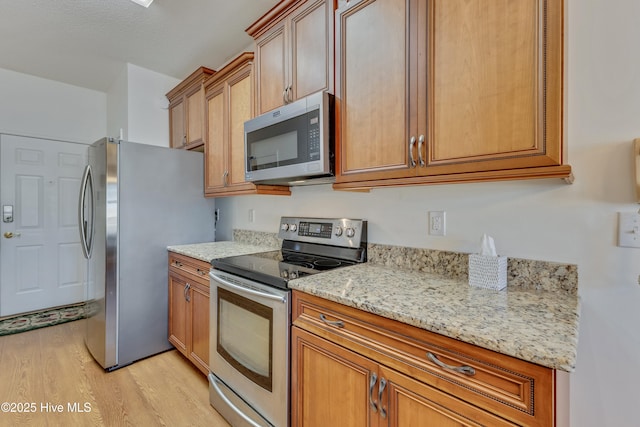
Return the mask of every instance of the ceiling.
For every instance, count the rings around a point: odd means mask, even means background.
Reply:
[[[182,80],[202,65],[216,69],[243,50],[251,46],[252,39],[243,31],[278,2],[278,0],[155,0],[148,9],[127,0],[0,0],[0,68],[41,77],[99,91],[106,92],[122,71],[124,64],[129,63]]]

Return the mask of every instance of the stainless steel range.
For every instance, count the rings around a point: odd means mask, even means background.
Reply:
[[[367,222],[362,220],[282,217],[278,236],[284,241],[280,250],[212,260],[211,280],[210,395],[210,402],[233,427],[245,426],[286,427],[290,422],[290,385],[289,381],[291,308],[288,281],[331,269],[343,267],[366,261]]]

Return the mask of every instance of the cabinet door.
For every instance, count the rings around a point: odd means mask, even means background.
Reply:
[[[333,92],[333,6],[334,2],[329,0],[313,0],[308,2],[290,17],[290,54],[289,67],[290,71],[289,82],[291,89],[292,101],[322,90],[328,90]]]
[[[187,133],[186,146],[202,145],[203,141],[204,102],[203,92],[199,84],[193,91],[186,94],[186,107],[185,116]]]
[[[229,129],[229,148],[228,160],[229,184],[232,185],[246,184],[250,188],[253,184],[245,182],[245,153],[244,130],[244,122],[248,120],[252,117],[253,110],[252,105],[252,65],[250,64],[241,69],[231,77],[228,82],[228,95],[229,99],[228,103],[229,111],[228,123]]]
[[[187,302],[185,296],[186,281],[181,277],[169,271],[169,341],[181,352],[187,357],[187,331],[188,309]]]
[[[410,378],[391,369],[380,366],[380,376],[387,383],[382,390],[382,407],[388,420],[388,427],[423,426],[454,427],[479,427],[483,426],[502,427],[512,427],[516,425],[445,393]]]
[[[562,50],[562,2],[558,0],[541,1],[535,0],[432,0],[430,4],[430,52],[431,68],[425,71],[430,77],[431,114],[420,131],[430,135],[424,173],[437,174],[561,165],[562,161],[561,108]]]
[[[191,332],[190,336],[191,342],[191,349],[189,357],[203,373],[208,374],[209,348],[209,287],[199,284],[194,284],[191,289],[190,300],[190,316]]]
[[[172,148],[182,148],[185,144],[186,140],[185,136],[184,109],[184,102],[182,96],[179,100],[172,102],[169,109],[170,119],[170,144]]]
[[[284,91],[288,85],[286,72],[287,66],[287,55],[286,50],[287,42],[285,32],[286,24],[285,20],[256,40],[256,53],[257,111],[258,115],[283,105],[284,103]]]
[[[207,90],[206,101],[207,125],[207,134],[205,152],[205,192],[218,189],[223,188],[225,184],[226,174],[226,157],[225,112],[224,93],[225,85],[223,83]]]
[[[369,399],[372,376],[377,370],[377,365],[368,359],[300,329],[292,326],[292,387],[292,414],[291,425],[299,427],[323,427],[327,426],[358,427],[376,425],[378,418],[377,414],[372,413]]]
[[[412,0],[362,0],[353,2],[340,11],[336,25],[338,74],[336,79],[337,99],[340,121],[339,136],[340,144],[338,168],[340,172],[336,182],[357,181],[408,176],[415,173],[410,166],[409,146],[412,130],[416,127],[411,116],[416,108],[414,99],[409,96],[413,89],[410,74],[412,63],[416,57],[415,38],[409,33],[408,16],[415,17],[416,2]]]

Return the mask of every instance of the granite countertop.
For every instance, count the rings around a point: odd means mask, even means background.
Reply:
[[[578,294],[509,286],[503,292],[469,286],[468,280],[440,274],[397,268],[370,262],[329,271],[290,281],[288,287],[304,292],[469,343],[554,369],[570,372],[574,371],[576,362],[580,305]]]
[[[370,243],[368,247],[369,262],[324,272],[289,281],[289,288],[304,292],[501,353],[554,369],[573,373],[576,364],[580,311],[577,265],[509,258],[507,289],[497,291],[469,286],[467,276],[468,254],[416,248],[397,247]],[[282,244],[276,234],[234,229],[234,241],[211,242],[189,245],[169,246],[167,250],[208,262],[216,258],[262,252],[279,249]]]
[[[168,246],[166,250],[204,261],[209,262],[213,259],[218,258],[269,251],[279,249],[279,247],[267,244],[259,245],[233,241],[223,241],[219,242],[212,242],[193,244]]]

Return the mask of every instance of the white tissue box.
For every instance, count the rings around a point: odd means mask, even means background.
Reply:
[[[507,256],[490,256],[475,254],[470,254],[468,271],[469,281],[469,285],[496,290],[503,290],[507,285]]]

